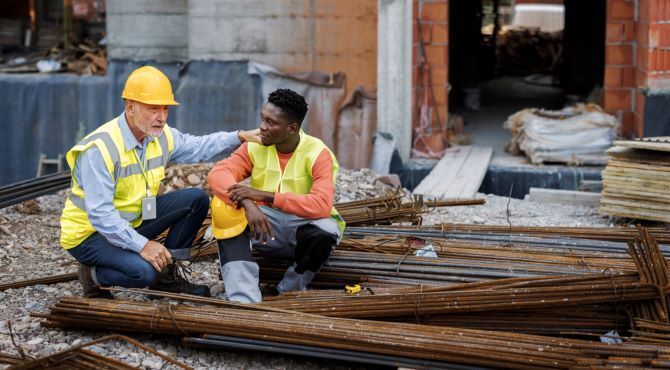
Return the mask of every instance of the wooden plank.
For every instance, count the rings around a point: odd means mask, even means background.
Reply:
[[[543,203],[550,203],[576,205],[591,207],[598,207],[600,203],[600,193],[555,189],[549,189],[530,187],[527,199],[534,202]]]
[[[663,152],[640,149],[628,148],[619,146],[615,146],[607,150],[607,153],[610,158],[628,162],[631,162],[647,164],[670,165],[670,159],[667,153]]]
[[[472,147],[472,148],[461,169],[452,179],[450,183],[445,187],[441,197],[449,199],[456,199],[473,198],[480,187],[485,176],[493,153],[493,149],[489,147]]]
[[[614,141],[614,146],[621,146],[631,148],[643,149],[657,151],[670,152],[670,137],[651,137],[647,138],[644,138],[644,140],[618,140]],[[649,141],[651,140],[659,140],[657,141]]]
[[[454,174],[458,172],[464,163],[471,150],[471,146],[460,146],[455,148],[456,150],[449,149],[438,163],[413,191],[414,194],[418,194],[429,195],[437,197],[442,195],[433,193],[440,183],[448,180],[451,174]]]
[[[660,214],[656,212],[646,210],[641,208],[635,209],[631,209],[614,205],[609,205],[605,203],[600,206],[598,213],[602,214],[623,217],[657,221],[670,222],[670,214],[666,213],[664,214]]]

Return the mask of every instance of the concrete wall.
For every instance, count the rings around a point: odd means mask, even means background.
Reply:
[[[107,0],[107,12],[106,16],[108,49],[110,59],[138,60],[152,60],[160,62],[186,61],[188,57],[188,0]]]
[[[247,59],[268,64],[287,72],[298,72],[314,70],[329,72],[343,71],[346,75],[348,89],[361,85],[372,89],[376,84],[376,0],[276,0],[272,1],[256,0],[239,1],[235,0],[193,0],[188,2],[189,47],[189,58],[193,60],[236,60]]]
[[[347,77],[347,89],[351,90],[359,84],[370,90],[376,86],[376,37],[377,17],[376,0],[163,0],[108,0],[107,15],[108,47],[110,59],[139,60],[155,60],[161,62],[196,60],[251,60],[268,64],[287,72],[300,72],[316,70],[326,72],[344,72]]]

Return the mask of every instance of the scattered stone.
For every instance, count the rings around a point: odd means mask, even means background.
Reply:
[[[189,184],[193,186],[197,185],[201,183],[201,179],[196,174],[192,173],[187,176],[187,180]]]

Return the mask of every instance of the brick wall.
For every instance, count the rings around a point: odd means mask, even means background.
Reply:
[[[638,40],[642,60],[640,64],[639,68],[645,72],[642,76],[646,78],[646,85],[651,93],[658,91],[662,91],[666,93],[670,88],[670,3],[666,0],[639,0],[639,19],[637,23],[639,25]]]
[[[644,127],[645,95],[659,91],[666,91],[670,89],[670,3],[666,0],[607,0],[606,58],[604,92],[604,104],[607,111],[617,116],[622,122],[622,135],[628,137],[643,137]]]
[[[636,44],[635,35],[635,0],[607,0],[607,15],[605,61],[604,92],[604,107],[606,111],[616,116],[622,124],[621,133],[625,136],[632,136],[635,124],[634,113],[637,88],[635,69],[636,61],[634,57]]]
[[[448,25],[449,9],[449,0],[424,0],[421,11],[419,13],[419,0],[413,0],[414,9],[413,22],[414,33],[413,38],[412,80],[413,90],[413,127],[417,127],[419,123],[419,108],[423,94],[423,75],[420,65],[419,45],[420,41],[417,18],[421,24],[421,32],[425,49],[426,57],[429,67],[430,78],[429,83],[432,88],[435,99],[435,109],[432,114],[433,127],[444,126],[448,113],[448,49],[449,29]],[[440,122],[436,121],[439,115]]]

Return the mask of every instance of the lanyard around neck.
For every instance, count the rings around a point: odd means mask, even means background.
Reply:
[[[135,148],[133,148],[133,152],[140,168],[143,176],[145,180],[147,197],[151,197],[152,196],[149,185],[149,181],[148,176],[146,172],[144,162],[140,160],[140,159]],[[146,157],[146,152],[145,154],[145,159]]]

